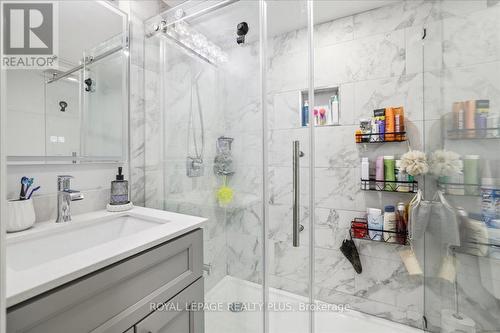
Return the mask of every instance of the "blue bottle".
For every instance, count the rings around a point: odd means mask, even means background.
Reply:
[[[309,107],[307,99],[304,103],[303,108],[302,106],[301,124],[303,127],[308,126],[309,120]]]

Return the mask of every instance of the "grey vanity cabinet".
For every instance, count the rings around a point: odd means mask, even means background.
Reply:
[[[203,312],[196,310],[190,311],[191,304],[200,304],[203,300],[203,279],[199,279],[189,287],[172,299],[167,302],[164,307],[160,307],[145,318],[135,326],[135,333],[201,333],[204,329],[204,317]]]
[[[198,229],[109,266],[24,302],[10,307],[7,312],[7,333],[128,333],[149,325],[154,325],[158,322],[164,322],[165,331],[152,327],[149,332],[202,333],[203,314],[189,311],[173,312],[160,312],[154,313],[151,304],[161,304],[174,299],[203,302],[203,292],[202,261],[203,255],[203,230]],[[180,331],[177,327],[184,324],[186,329]],[[176,327],[173,331],[168,327]]]

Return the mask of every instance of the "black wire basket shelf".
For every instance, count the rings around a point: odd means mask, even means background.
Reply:
[[[361,179],[361,184],[360,189],[364,191],[381,191],[386,192],[409,193],[416,193],[418,190],[418,181],[397,181],[381,180],[371,179],[365,180]]]
[[[481,190],[481,184],[474,184],[458,183],[438,181],[437,183],[438,187],[443,193],[448,195],[463,196],[480,196]]]
[[[407,231],[402,232],[400,231],[393,231],[378,229],[368,228],[367,218],[355,218],[351,223],[350,234],[351,238],[356,239],[399,245],[409,245],[408,235]]]
[[[500,128],[492,127],[494,128],[485,128],[463,129],[452,129],[447,131],[447,138],[451,140],[473,140],[496,139],[500,139]]]
[[[377,133],[363,133],[355,134],[356,143],[380,143],[399,142],[403,142],[407,141],[406,133],[404,130],[403,132],[399,132]]]

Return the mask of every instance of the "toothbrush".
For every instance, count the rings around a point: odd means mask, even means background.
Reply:
[[[26,195],[30,186],[33,184],[34,178],[29,178],[25,176],[24,175],[21,179],[21,189],[20,193],[19,200],[26,200]]]
[[[28,178],[28,181],[27,179],[25,186],[26,184],[25,191],[25,196],[28,192],[28,190],[31,186],[33,184],[34,178]]]
[[[24,183],[23,185],[24,178],[25,177],[21,178],[21,188],[19,196],[19,200],[23,200],[21,199],[25,196]]]
[[[26,190],[25,186],[29,183],[29,179],[27,177],[23,176],[21,179],[21,189],[20,193],[19,200],[25,200],[26,198]]]
[[[31,191],[27,198],[28,201],[32,196],[34,192],[40,189],[40,186],[38,186],[33,189]]]

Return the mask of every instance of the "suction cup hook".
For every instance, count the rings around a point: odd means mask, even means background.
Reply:
[[[93,90],[93,86],[95,83],[90,77],[88,78],[84,81],[84,82],[86,86],[85,89],[86,92],[91,92],[95,90]]]
[[[59,102],[60,110],[61,112],[65,112],[68,105],[69,104],[65,101],[61,101]]]

